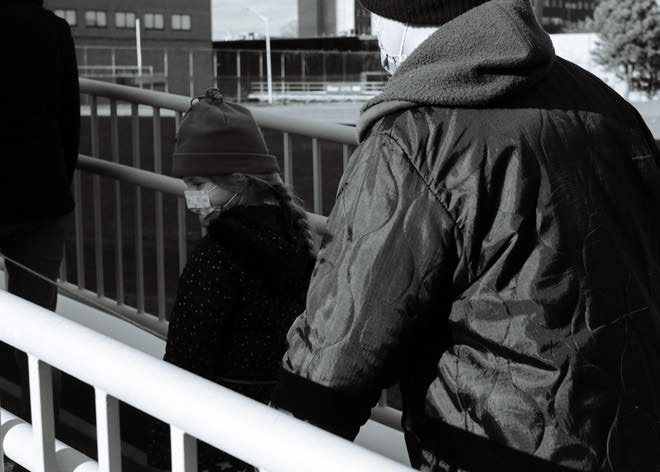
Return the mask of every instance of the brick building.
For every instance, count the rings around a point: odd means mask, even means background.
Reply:
[[[560,31],[563,27],[586,19],[592,17],[597,4],[596,0],[537,0],[537,12],[542,19],[541,22],[546,29],[551,32]]]
[[[298,0],[298,37],[351,36],[357,35],[362,36],[371,34],[371,14],[359,4],[358,0]]]
[[[77,49],[79,67],[81,76],[135,85],[187,95],[203,92],[213,82],[213,62],[211,24],[211,0],[116,0],[112,2],[105,0],[46,0],[44,5],[69,22]],[[140,20],[142,67],[140,72],[137,67],[136,38],[136,19]]]

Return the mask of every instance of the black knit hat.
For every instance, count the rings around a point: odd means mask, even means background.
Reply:
[[[359,0],[362,5],[368,10],[380,16],[402,23],[424,26],[439,26],[450,21],[464,13],[490,0]]]
[[[280,171],[276,158],[269,153],[263,136],[251,112],[243,106],[225,101],[217,89],[209,89],[204,96],[191,106],[180,126],[172,162],[172,175],[179,177],[206,176],[216,176],[235,173],[254,174],[266,174]]]

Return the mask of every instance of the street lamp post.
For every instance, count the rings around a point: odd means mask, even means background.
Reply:
[[[136,47],[137,59],[137,67],[139,89],[143,87],[142,68],[142,57],[141,42],[140,19],[136,17],[135,24]]]
[[[268,17],[260,13],[252,7],[247,7],[246,9],[252,12],[260,18],[265,24],[266,49],[267,69],[267,77],[268,99],[269,104],[273,104],[272,91],[272,74],[271,57],[270,38],[269,25],[269,21]]]

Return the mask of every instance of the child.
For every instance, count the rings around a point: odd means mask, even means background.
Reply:
[[[173,159],[173,175],[183,178],[187,185],[186,199],[188,208],[198,214],[208,233],[195,247],[179,281],[177,296],[171,315],[165,360],[265,404],[270,400],[286,345],[286,334],[294,319],[304,311],[307,288],[315,260],[315,248],[306,214],[296,203],[280,179],[276,159],[268,153],[263,136],[250,112],[240,105],[224,102],[218,90],[210,89],[187,113],[180,127]],[[246,471],[253,470],[250,466],[201,442],[199,448],[199,470]],[[162,423],[153,433],[149,446],[149,464],[159,468],[170,469],[169,431]]]

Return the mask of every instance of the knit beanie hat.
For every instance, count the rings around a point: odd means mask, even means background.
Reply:
[[[439,26],[450,21],[468,11],[490,0],[359,0],[363,7],[371,12],[383,17],[402,23],[423,26]]]
[[[172,175],[178,177],[207,176],[215,176],[234,173],[255,174],[266,174],[280,171],[276,158],[269,153],[263,136],[251,112],[243,106],[225,101],[217,89],[208,89],[204,97],[197,97],[198,101],[191,105],[179,128],[172,163]]]

